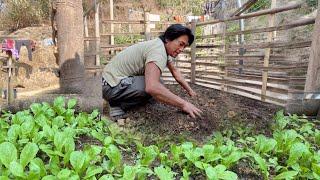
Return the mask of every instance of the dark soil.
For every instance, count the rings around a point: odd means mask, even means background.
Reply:
[[[269,136],[271,132],[270,126],[274,115],[277,111],[282,109],[282,107],[275,105],[228,93],[195,85],[191,87],[197,92],[198,96],[197,98],[190,98],[186,92],[178,85],[166,85],[171,91],[192,103],[202,110],[203,114],[201,118],[194,119],[176,108],[156,102],[147,104],[146,106],[138,107],[129,111],[128,112],[129,118],[127,118],[126,125],[128,125],[147,136],[174,137],[180,137],[183,135],[189,139],[193,139],[201,142],[216,131],[237,130],[239,134],[243,130],[250,128],[252,133],[256,134],[261,133]]]

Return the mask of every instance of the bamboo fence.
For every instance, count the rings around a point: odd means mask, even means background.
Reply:
[[[310,17],[291,20],[286,23],[275,22],[275,18],[280,14],[283,16],[287,12],[302,8],[304,3],[300,2],[294,3],[279,7],[276,7],[276,0],[272,0],[272,4],[270,9],[263,10],[256,12],[243,14],[245,11],[257,1],[250,0],[234,12],[230,17],[223,19],[216,19],[203,22],[198,22],[194,21],[188,25],[195,34],[198,28],[220,24],[223,28],[223,32],[217,32],[200,36],[196,36],[195,41],[190,48],[185,49],[184,53],[180,54],[175,63],[187,80],[191,83],[251,98],[262,101],[284,106],[286,106],[292,92],[303,92],[306,80],[306,74],[308,66],[308,56],[294,57],[287,51],[301,51],[309,53],[312,39],[301,37],[297,41],[278,39],[276,33],[284,33],[287,31],[315,24],[315,17]],[[106,38],[112,39],[118,35],[144,35],[146,40],[159,35],[169,25],[174,22],[151,22],[148,17],[149,13],[144,12],[144,19],[134,20],[113,20],[113,13],[108,20],[99,20],[99,15],[98,6],[95,6],[95,28],[99,30],[99,26],[113,26],[122,24],[129,25],[142,25],[143,31],[139,32],[114,32],[113,27],[110,32],[95,31],[95,36],[90,36],[86,33],[85,42],[96,42],[96,47],[95,51],[86,51],[85,57],[95,57],[96,61],[95,65],[87,69],[92,69],[101,70],[103,66],[99,63],[98,59],[102,53],[105,57],[110,58],[120,51],[133,44],[114,44],[114,41],[106,45],[102,45],[102,41],[107,41]],[[227,27],[227,23],[238,22],[242,19],[247,20],[262,17],[267,17],[268,21],[267,27],[261,27],[243,30],[229,31]],[[259,39],[255,43],[254,39],[241,44],[236,41],[229,41],[233,38],[236,39],[240,36],[251,36],[263,34],[264,40]],[[163,80],[168,83],[174,83],[174,79],[167,69],[162,75]],[[151,30],[150,23],[155,23],[164,29]],[[85,24],[85,30],[89,27]],[[84,19],[87,19],[86,14]]]

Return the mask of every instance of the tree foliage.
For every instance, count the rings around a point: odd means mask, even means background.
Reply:
[[[271,1],[269,0],[259,0],[247,11],[249,12],[253,12],[268,8],[270,8],[271,4]]]
[[[12,31],[22,28],[35,25],[38,25],[45,20],[48,20],[51,10],[51,4],[50,0],[2,0],[0,3],[2,8],[0,12],[1,14],[1,20],[3,28],[7,30]]]

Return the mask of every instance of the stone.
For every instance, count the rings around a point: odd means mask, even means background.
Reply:
[[[236,115],[237,114],[233,111],[229,111],[227,114],[228,118],[234,118]]]
[[[126,119],[118,119],[117,122],[118,126],[124,126],[125,124]]]

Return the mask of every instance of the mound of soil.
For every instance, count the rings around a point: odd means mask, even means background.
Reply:
[[[192,88],[198,93],[198,97],[194,98],[190,98],[184,90],[180,86],[174,85],[166,85],[171,91],[192,103],[202,110],[203,114],[201,118],[194,119],[176,108],[156,102],[150,103],[145,106],[139,107],[128,111],[129,118],[125,119],[127,120],[126,124],[130,124],[130,126],[146,135],[158,135],[162,137],[180,135],[185,135],[189,138],[201,141],[204,140],[213,133],[217,131],[222,131],[231,129],[251,128],[254,133],[262,133],[268,135],[270,134],[270,125],[272,122],[272,118],[277,111],[282,109],[282,107],[275,105],[266,103],[240,96],[212,89],[206,88],[201,86],[193,85]]]
[[[20,96],[20,92],[28,92],[37,90],[41,90],[45,88],[49,88],[55,86],[59,84],[59,80],[55,73],[54,69],[58,68],[54,54],[55,50],[54,46],[50,45],[50,46],[44,44],[44,39],[50,39],[52,35],[52,31],[51,26],[43,26],[39,27],[29,27],[18,30],[12,33],[7,35],[16,39],[32,40],[36,42],[36,46],[35,51],[32,52],[32,58],[31,62],[28,58],[28,52],[26,47],[24,46],[21,48],[19,61],[15,61],[15,65],[17,68],[12,79],[13,88],[17,86],[22,87],[18,91],[18,97],[22,97]],[[0,89],[6,87],[7,81],[7,73],[0,71]],[[4,53],[1,54],[5,57],[7,56]],[[0,60],[0,67],[2,64]]]

